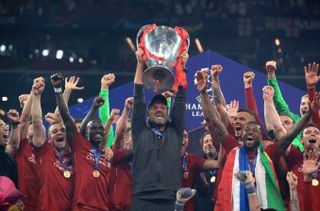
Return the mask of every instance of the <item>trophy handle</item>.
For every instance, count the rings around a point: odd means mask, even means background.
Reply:
[[[147,28],[152,24],[145,24],[147,25],[142,26],[138,32],[136,38],[136,44],[137,50],[139,47],[139,43],[141,35],[142,35],[146,28]]]

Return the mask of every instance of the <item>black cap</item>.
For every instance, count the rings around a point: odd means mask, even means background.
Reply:
[[[148,107],[148,111],[152,105],[153,106],[155,103],[160,103],[166,106],[167,106],[167,101],[166,97],[162,96],[164,95],[159,94],[157,95],[155,95],[152,99]]]

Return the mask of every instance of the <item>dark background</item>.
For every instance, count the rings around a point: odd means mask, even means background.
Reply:
[[[319,62],[320,48],[320,2],[307,0],[250,0],[246,1],[224,0],[211,1],[207,0],[134,0],[18,0],[0,0],[0,108],[6,110],[12,107],[18,108],[18,96],[23,93],[28,93],[31,89],[33,78],[44,75],[48,83],[42,101],[44,112],[52,111],[56,107],[52,89],[49,80],[49,76],[58,71],[67,76],[76,75],[81,76],[81,84],[87,88],[71,96],[70,104],[76,104],[79,97],[86,99],[98,94],[100,86],[100,79],[103,74],[113,72],[117,75],[116,81],[112,88],[133,80],[136,61],[134,53],[126,42],[126,37],[130,37],[135,43],[135,36],[141,26],[150,23],[164,24],[170,26],[182,26],[189,31],[191,44],[189,54],[193,56],[199,54],[193,39],[199,38],[205,51],[209,49],[259,71],[264,72],[265,61],[273,59],[278,62],[277,74],[279,79],[302,89],[306,87],[304,77],[303,66],[309,62]],[[59,61],[56,57],[57,50],[63,50],[63,57]],[[50,50],[48,56],[41,55],[44,49]],[[275,45],[275,38],[280,40],[280,46]],[[8,101],[1,101],[3,95],[7,97]],[[69,62],[72,56],[74,62]]]

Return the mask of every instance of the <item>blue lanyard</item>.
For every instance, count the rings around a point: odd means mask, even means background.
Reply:
[[[55,152],[61,164],[63,165],[64,171],[66,171],[71,164],[72,162],[72,157],[71,153],[69,153],[67,158],[67,162],[64,162],[64,157],[60,152],[55,149]]]
[[[185,153],[181,158],[181,162],[183,170],[187,170],[187,157]]]
[[[318,169],[317,171],[312,173],[312,179],[316,179],[318,175]]]
[[[97,164],[99,164],[99,160],[101,156],[101,151],[99,150],[98,152],[94,146],[92,149],[94,157],[95,162],[94,163],[94,169],[97,170],[99,169],[99,165]]]
[[[248,158],[249,164],[249,170],[251,171],[253,178],[255,176],[255,172],[257,157],[257,153],[259,152],[256,152],[253,160],[253,162],[251,165],[249,160]]]
[[[151,128],[152,133],[157,137],[162,138],[163,138],[164,134],[163,133],[159,131],[154,128]]]
[[[217,171],[215,170],[212,170],[208,171],[208,172],[211,178],[211,176],[216,176]]]

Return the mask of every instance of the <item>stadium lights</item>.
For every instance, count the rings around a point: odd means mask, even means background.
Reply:
[[[7,51],[6,50],[6,45],[2,44],[0,47],[0,51],[3,52]]]
[[[83,63],[84,59],[83,61],[83,58],[79,58],[78,61],[79,63]]]
[[[57,50],[56,55],[56,59],[62,59],[63,55],[63,50]]]
[[[276,46],[280,46],[280,41],[277,37],[274,41]]]
[[[132,41],[130,37],[126,37],[126,41],[132,51],[135,52],[136,50],[136,48]]]
[[[78,103],[82,103],[84,101],[83,98],[78,98],[77,101]]]
[[[42,54],[44,57],[48,56],[49,54],[49,50],[47,49],[43,49]]]
[[[4,96],[2,98],[3,103],[4,102],[8,101],[8,97]]]
[[[199,39],[197,38],[195,38],[195,43],[197,48],[200,53],[203,53],[203,48]]]
[[[73,57],[69,57],[69,62],[72,63],[74,62],[74,58]]]

